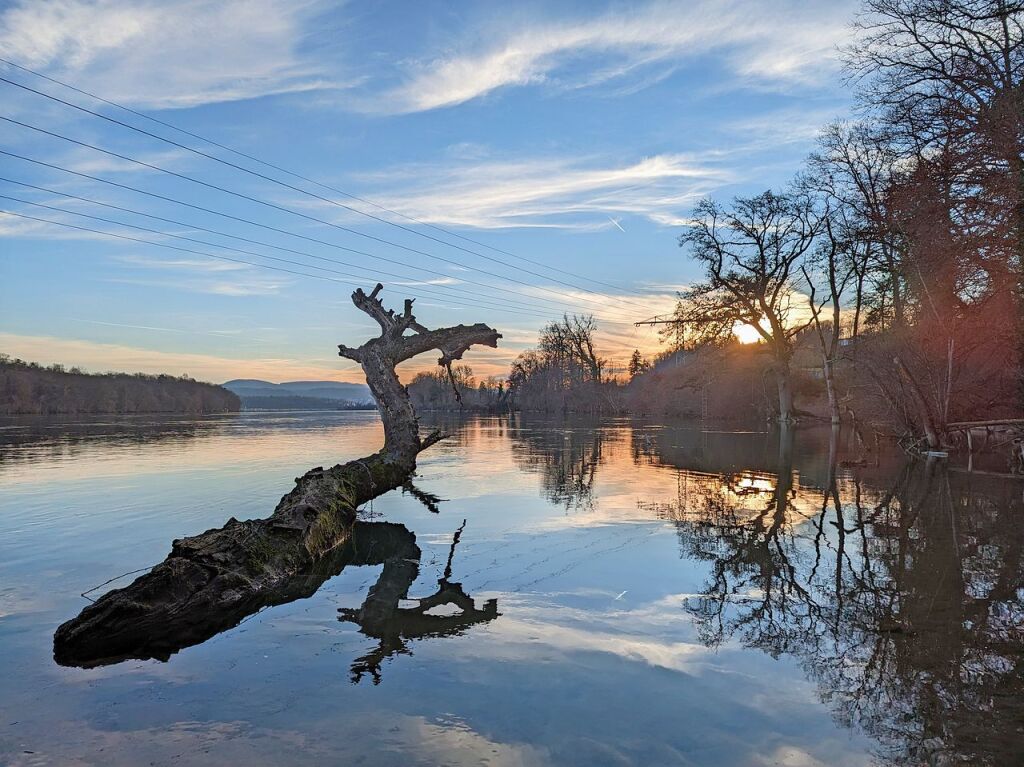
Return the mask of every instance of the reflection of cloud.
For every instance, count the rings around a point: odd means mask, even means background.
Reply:
[[[260,421],[239,420],[235,415],[226,415],[222,421],[207,420],[201,429],[191,429],[187,423],[175,425],[174,421],[163,421],[155,415],[148,429],[140,424],[140,434],[148,439],[145,449],[131,450],[131,460],[104,460],[114,453],[109,442],[99,438],[75,443],[64,452],[60,461],[32,461],[4,463],[1,475],[6,485],[34,483],[45,485],[82,480],[103,480],[109,487],[119,480],[136,480],[145,476],[168,476],[174,472],[192,476],[210,471],[229,472],[260,466],[267,477],[282,473],[280,455],[296,452],[294,433],[268,426]],[[337,436],[330,458],[342,462],[369,454],[379,449],[383,436],[380,420],[373,411],[339,414],[337,422],[324,430]],[[15,604],[17,600],[0,590],[0,600],[7,604]],[[246,439],[238,439],[234,429],[246,429]],[[323,460],[318,454],[310,460]],[[157,666],[168,670],[174,666]]]
[[[368,764],[393,764],[400,753],[405,764],[443,764],[459,767],[486,764],[496,767],[538,767],[551,763],[544,750],[530,745],[495,741],[479,733],[457,717],[435,720],[389,712],[378,714],[360,714],[310,721],[302,730],[258,725],[244,721],[172,721],[160,726],[132,729],[103,729],[82,721],[62,722],[59,742],[49,749],[35,744],[51,738],[34,738],[36,751],[25,751],[7,763],[14,767],[53,763],[75,767],[100,763],[114,767],[183,761],[188,764],[243,764],[257,767],[295,763],[343,764],[366,758]]]
[[[781,745],[769,754],[758,755],[756,764],[766,767],[831,767],[832,763],[823,762],[802,749],[789,745]]]
[[[489,656],[493,653],[503,658],[518,657],[515,646],[523,646],[523,659],[534,657],[538,643],[567,653],[596,652],[614,655],[623,659],[682,673],[693,673],[714,653],[700,642],[675,642],[655,638],[644,634],[641,620],[633,613],[620,614],[616,630],[602,631],[594,626],[603,616],[592,611],[574,611],[562,605],[549,610],[520,607],[512,614],[503,615],[499,634],[480,646],[478,652]],[[564,624],[575,619],[581,621],[579,627]],[[623,631],[623,624],[628,625],[633,631]],[[681,613],[676,602],[673,606],[677,613]],[[507,598],[502,607],[508,609]]]

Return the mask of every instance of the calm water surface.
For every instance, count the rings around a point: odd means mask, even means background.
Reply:
[[[81,592],[164,559],[173,539],[238,519],[267,516],[304,470],[370,454],[383,440],[375,413],[253,414],[197,420],[141,418],[74,422],[33,419],[0,422],[0,763],[16,765],[244,764],[487,765],[718,765],[1021,764],[1024,760],[1024,482],[862,454],[829,432],[721,433],[650,422],[483,418],[448,425],[457,433],[422,456],[416,486],[445,500],[434,514],[411,495],[396,490],[366,506],[348,557],[311,596],[269,608],[163,662],[133,660],[91,669],[62,667],[52,660],[52,632],[88,604]],[[456,582],[475,603],[432,608],[398,599],[452,593]],[[371,627],[357,617],[372,588],[383,618]],[[129,575],[88,594],[94,596],[132,580]]]

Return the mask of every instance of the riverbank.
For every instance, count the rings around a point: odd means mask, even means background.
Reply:
[[[59,364],[46,367],[19,359],[0,358],[0,415],[77,415],[162,413],[195,415],[238,412],[242,406],[239,397],[221,386],[197,381],[183,376],[112,373],[90,374],[76,368],[66,369]]]

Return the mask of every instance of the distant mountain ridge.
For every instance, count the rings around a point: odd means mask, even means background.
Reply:
[[[330,381],[296,381],[277,384],[257,379],[234,379],[221,385],[240,397],[243,407],[254,406],[263,409],[272,409],[275,399],[280,400],[281,409],[290,409],[300,402],[305,406],[321,402],[325,408],[333,409],[343,404],[354,405],[372,405],[374,401],[368,387],[364,384],[347,383]],[[247,399],[253,401],[247,405]]]

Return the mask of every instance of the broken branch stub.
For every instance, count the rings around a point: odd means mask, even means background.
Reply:
[[[485,324],[461,325],[431,330],[418,323],[412,312],[413,299],[406,299],[401,315],[385,308],[378,296],[383,287],[379,282],[369,295],[359,288],[352,295],[353,304],[376,321],[381,326],[381,334],[356,349],[339,344],[339,355],[360,363],[379,408],[385,431],[385,451],[397,459],[410,458],[427,446],[420,440],[417,420],[406,390],[399,380],[395,368],[399,364],[431,349],[442,352],[437,364],[450,370],[451,363],[459,359],[474,345],[496,347],[500,334]]]
[[[176,648],[203,640],[225,622],[236,621],[299,584],[305,589],[311,572],[321,567],[350,536],[357,509],[368,501],[406,483],[414,473],[416,455],[443,437],[438,431],[420,439],[415,412],[394,366],[429,349],[441,350],[440,365],[460,358],[472,345],[496,346],[500,334],[483,324],[429,330],[418,323],[412,312],[412,299],[406,300],[401,315],[385,309],[377,296],[383,288],[379,283],[369,295],[358,289],[352,296],[353,303],[380,324],[381,334],[355,349],[339,345],[339,355],[360,362],[384,424],[385,446],[376,454],[325,469],[318,467],[297,478],[294,489],[282,498],[271,517],[243,522],[231,519],[222,527],[173,542],[169,557],[126,587],[110,591],[55,631],[54,656],[62,664],[85,666],[113,662],[129,657],[164,657]]]

